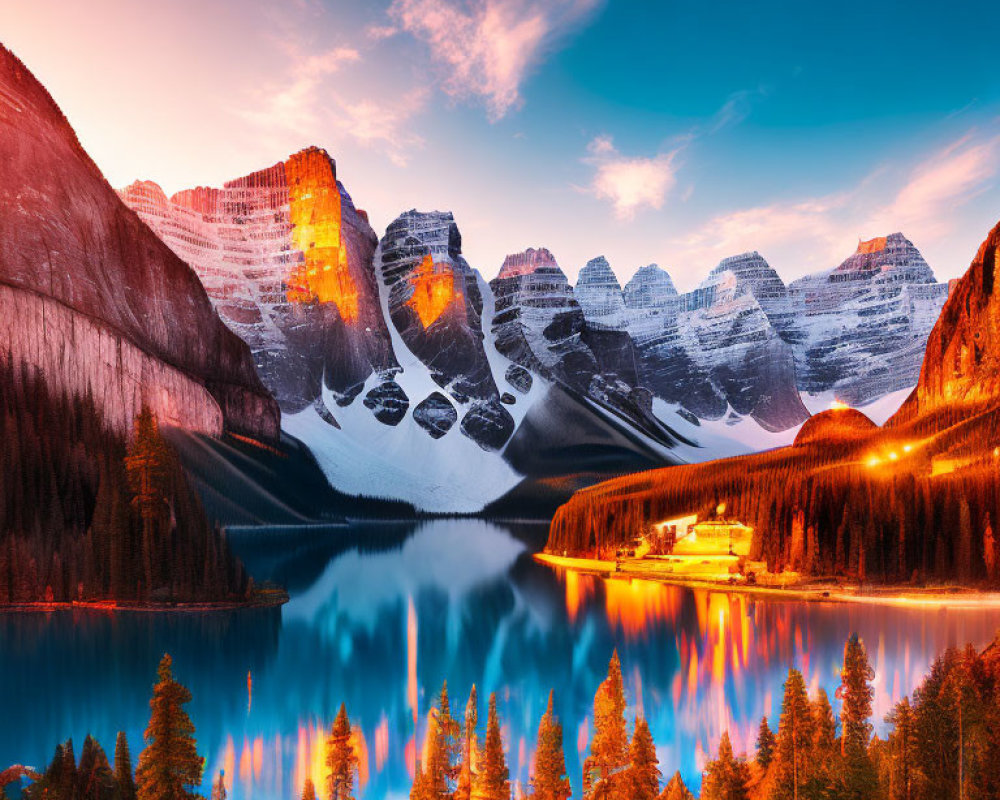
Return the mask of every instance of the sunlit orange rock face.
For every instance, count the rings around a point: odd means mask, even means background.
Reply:
[[[425,330],[442,315],[451,303],[462,300],[461,292],[456,291],[454,274],[448,265],[436,264],[429,253],[409,277],[413,288],[413,293],[407,303],[417,314]]]
[[[310,149],[295,154],[284,164],[289,196],[289,215],[293,247],[303,253],[304,263],[295,267],[287,278],[289,302],[307,302],[335,303],[344,321],[356,323],[359,313],[359,291],[349,271],[346,251],[341,241],[341,198],[329,158],[316,149]]]
[[[868,254],[882,251],[885,247],[887,242],[887,237],[877,237],[870,240],[860,242],[856,251],[860,254]]]
[[[996,284],[1000,267],[1000,224],[997,224],[983,243],[965,276],[955,283],[938,320],[930,335],[917,389],[893,421],[897,422],[939,409],[969,406],[986,406],[996,402],[1000,394],[1000,293]]]

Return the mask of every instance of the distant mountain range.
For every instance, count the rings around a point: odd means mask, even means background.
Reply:
[[[168,197],[152,182],[137,182],[115,194],[82,149],[53,100],[15,57],[0,51],[0,308],[0,326],[8,360],[37,368],[58,392],[92,395],[110,425],[123,433],[144,404],[167,425],[213,436],[228,432],[276,444],[283,433],[307,445],[332,486],[350,495],[385,496],[429,511],[476,512],[505,498],[558,498],[599,476],[747,451],[746,438],[729,435],[748,426],[761,433],[791,431],[809,416],[799,392],[835,395],[860,404],[915,384],[926,337],[946,294],[914,246],[900,234],[865,243],[839,268],[786,285],[756,252],[723,260],[695,291],[678,295],[668,274],[654,265],[641,268],[622,290],[606,258],[592,259],[571,287],[552,253],[542,247],[509,256],[489,284],[464,258],[459,227],[450,212],[404,212],[379,237],[337,178],[335,162],[315,147],[218,188],[195,188]]]
[[[284,429],[310,446],[334,486],[352,493],[383,493],[433,511],[476,511],[527,479],[550,479],[574,471],[630,470],[638,462],[679,462],[746,451],[744,447],[706,429],[704,422],[747,423],[773,433],[793,429],[810,416],[799,393],[827,394],[859,406],[916,383],[925,340],[947,295],[914,245],[899,233],[864,243],[838,268],[786,284],[757,252],[724,259],[693,292],[678,294],[669,275],[653,263],[639,270],[623,289],[603,256],[589,261],[572,287],[551,251],[541,247],[510,255],[489,284],[464,258],[459,227],[451,213],[407,211],[391,223],[380,240],[336,176],[336,165],[322,149],[309,148],[274,166],[213,189],[197,188],[167,197],[154,182],[136,182],[120,191],[122,199],[201,277],[223,320],[250,345],[262,379],[281,404]],[[566,415],[597,426],[598,435],[568,440]]]

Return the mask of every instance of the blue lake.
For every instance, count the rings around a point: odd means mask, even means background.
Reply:
[[[853,631],[863,636],[876,670],[876,716],[915,687],[940,649],[969,641],[983,646],[1000,626],[1000,609],[940,609],[755,600],[737,595],[557,573],[530,558],[545,540],[545,527],[462,520],[322,530],[241,532],[230,539],[257,580],[271,578],[287,586],[292,600],[280,609],[161,614],[118,612],[0,613],[0,767],[13,763],[45,766],[57,742],[72,737],[78,751],[88,731],[112,752],[117,729],[125,729],[137,761],[158,659],[165,651],[173,655],[175,676],[195,694],[189,708],[206,763],[206,783],[223,768],[234,800],[297,798],[307,774],[322,786],[322,736],[343,701],[357,729],[364,798],[407,797],[416,742],[422,741],[429,706],[447,677],[454,709],[463,709],[472,683],[478,687],[483,720],[488,693],[497,692],[512,779],[526,781],[538,722],[551,687],[564,729],[567,764],[576,794],[580,789],[580,764],[588,742],[592,699],[615,646],[621,654],[631,716],[641,712],[651,724],[665,778],[677,769],[696,787],[705,754],[714,750],[722,730],[729,729],[737,748],[751,748],[761,714],[776,720],[784,675],[791,664],[802,668],[811,689],[823,685],[833,697],[845,638]]]

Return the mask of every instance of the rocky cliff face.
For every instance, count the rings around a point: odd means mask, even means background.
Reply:
[[[916,384],[928,335],[947,297],[947,286],[936,282],[933,273],[913,243],[898,233],[860,243],[856,252],[834,270],[803,278],[790,284],[789,296],[796,319],[789,339],[794,342],[799,388],[812,393],[830,390],[847,403],[859,404]]]
[[[564,274],[552,254],[545,248],[530,248],[524,252],[507,256],[498,275],[490,284],[495,300],[495,313],[491,323],[497,349],[508,358],[526,368],[561,381],[580,391],[586,391],[599,369],[595,355],[583,341],[584,315]]]
[[[104,404],[99,407],[119,427],[142,401],[166,411],[179,424],[218,434],[223,427],[267,439],[278,435],[278,409],[257,377],[247,346],[222,325],[196,275],[122,202],[78,143],[73,131],[47,92],[12,53],[0,46],[0,282],[23,293],[23,322],[43,330],[9,330],[3,344],[10,357],[49,370],[58,359],[58,373],[68,384],[49,383],[60,390],[79,390],[84,382]],[[106,361],[85,364],[97,356]]]
[[[929,337],[917,387],[900,412],[900,419],[932,412],[944,408],[961,412],[963,408],[996,405],[1000,394],[1000,295],[997,291],[997,280],[1000,275],[1000,223],[987,236],[966,274],[953,284],[952,290]]]
[[[710,380],[717,393],[739,414],[752,416],[768,430],[783,430],[803,422],[809,416],[797,392],[793,351],[780,332],[792,322],[784,284],[764,259],[755,252],[723,260],[696,290],[682,298],[678,322],[688,356]]]
[[[358,212],[336,175],[336,164],[319,148],[308,148],[269,168],[228,182],[222,187],[181,191],[168,200],[156,184],[139,181],[122,190],[122,196],[177,254],[195,268],[225,324],[249,344],[263,380],[287,413],[296,413],[315,401],[324,386],[340,405],[352,402],[373,372],[390,377],[396,365],[382,311],[372,261],[377,239],[363,212]]]

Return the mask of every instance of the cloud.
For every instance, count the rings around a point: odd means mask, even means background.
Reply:
[[[484,101],[491,120],[498,120],[522,103],[521,86],[528,75],[558,38],[588,15],[602,0],[394,0],[389,10],[390,18],[402,29],[428,45],[432,59],[445,71],[442,85],[445,92],[456,99],[480,98]]]
[[[650,157],[628,157],[619,153],[611,137],[605,135],[594,138],[588,145],[588,157],[583,161],[594,166],[595,174],[587,191],[596,198],[611,201],[618,219],[630,219],[642,207],[661,209],[667,195],[676,183],[676,170],[675,159],[680,149]]]
[[[342,74],[347,67],[362,62],[362,54],[354,48],[338,47],[315,54],[291,38],[282,44],[289,62],[285,74],[273,82],[254,88],[251,102],[239,111],[240,115],[259,130],[263,136],[286,142],[289,132],[316,139],[301,143],[323,144],[321,140],[333,134],[353,139],[364,146],[379,150],[395,164],[405,166],[409,152],[422,144],[422,139],[412,131],[412,120],[426,105],[427,89],[416,87],[395,96],[391,105],[372,100],[372,92],[356,79],[345,80]]]
[[[982,139],[973,131],[934,154],[916,166],[890,206],[876,217],[878,225],[884,220],[889,226],[918,230],[925,236],[941,235],[949,232],[954,221],[953,209],[968,202],[985,190],[1000,168],[1000,136]]]
[[[732,93],[721,107],[712,117],[707,127],[707,133],[713,134],[728,127],[737,125],[744,121],[750,114],[755,103],[768,95],[769,90],[763,86],[753,90],[742,90]]]
[[[724,257],[749,250],[758,250],[778,264],[784,275],[796,275],[833,266],[849,253],[860,239],[901,231],[917,241],[918,247],[931,249],[944,242],[961,221],[961,207],[996,185],[1000,167],[1000,136],[984,136],[975,130],[903,169],[877,168],[854,186],[842,192],[739,209],[719,214],[669,242],[672,261],[695,272],[706,269]]]

